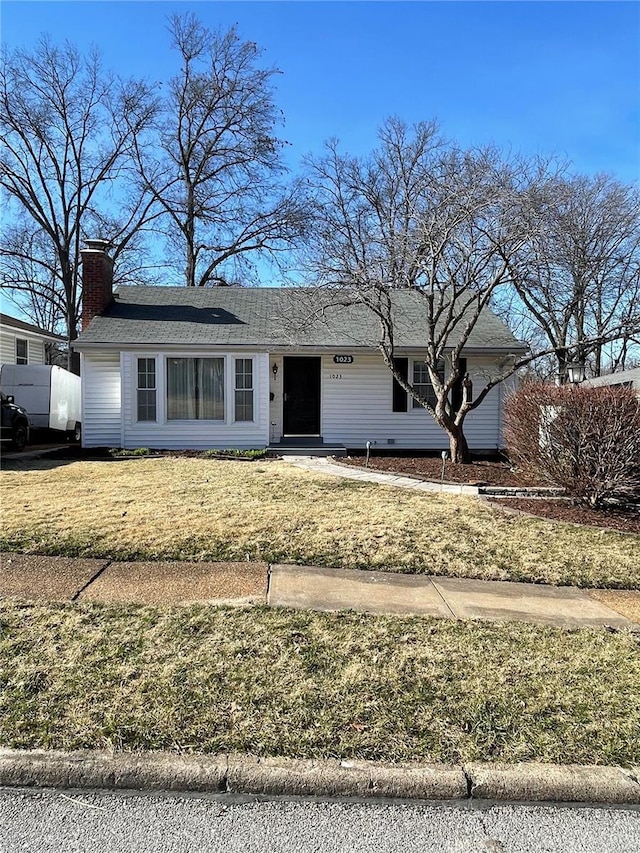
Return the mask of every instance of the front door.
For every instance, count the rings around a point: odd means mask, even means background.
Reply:
[[[320,436],[320,387],[321,361],[320,357],[284,357],[283,370],[284,374],[283,385],[284,396],[283,409],[283,420],[284,434],[291,436]]]

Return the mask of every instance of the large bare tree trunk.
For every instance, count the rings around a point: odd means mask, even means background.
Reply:
[[[448,431],[451,461],[458,464],[469,464],[471,461],[470,451],[461,425],[446,430]]]

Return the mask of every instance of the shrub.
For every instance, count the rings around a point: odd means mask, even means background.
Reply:
[[[245,459],[262,459],[268,455],[266,449],[242,449],[230,448],[221,450],[217,449],[211,449],[204,451],[204,456],[216,458],[221,457],[231,457]]]
[[[508,397],[505,409],[505,437],[511,460],[523,467],[565,488],[568,494],[579,502],[598,507],[613,500],[629,501],[640,497],[640,400],[631,388],[552,386],[529,383]]]

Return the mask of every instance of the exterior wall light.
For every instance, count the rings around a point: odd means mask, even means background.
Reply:
[[[581,362],[573,362],[568,364],[567,365],[567,378],[571,384],[577,385],[583,382],[585,378],[585,365]]]
[[[278,367],[277,363],[274,362],[272,367],[272,371],[274,378],[277,377],[279,367],[278,369]]]

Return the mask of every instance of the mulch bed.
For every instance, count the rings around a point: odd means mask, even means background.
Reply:
[[[467,465],[456,464],[449,461],[445,462],[444,482],[477,485],[482,484],[498,486],[534,486],[549,485],[529,476],[525,472],[512,469],[507,463],[495,460],[476,460]],[[439,482],[441,478],[442,468],[442,461],[440,457],[422,456],[371,456],[368,467],[372,469],[400,474],[405,474]],[[338,460],[343,463],[364,467],[366,457],[362,455],[352,455]]]
[[[562,521],[611,529],[622,532],[640,534],[640,508],[596,510],[588,507],[573,505],[569,501],[560,499],[553,500],[516,498],[501,498],[497,503],[502,506],[537,515],[556,521]]]

